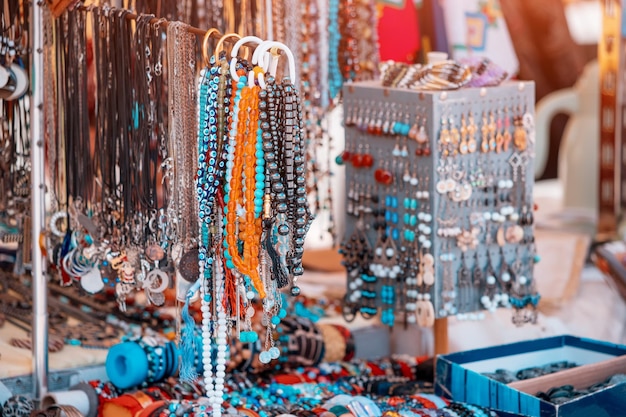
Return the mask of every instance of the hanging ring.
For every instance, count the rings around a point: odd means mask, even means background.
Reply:
[[[260,44],[254,51],[252,59],[252,63],[255,68],[255,73],[251,72],[251,76],[255,76],[257,78],[259,86],[263,89],[267,88],[266,87],[265,78],[265,72],[267,72],[271,65],[271,61],[270,60],[274,61],[278,59],[280,55],[273,55],[267,50],[271,48],[267,45],[271,45],[273,41],[267,40]],[[276,51],[275,47],[270,49],[272,49],[272,53],[275,53]]]
[[[258,64],[267,72],[274,77],[280,55],[279,55],[277,50],[281,50],[288,56],[289,70],[289,77],[294,86],[296,82],[295,60],[292,52],[284,43],[273,41],[267,41],[256,48],[253,58],[253,64]],[[262,88],[265,88],[265,80],[259,77],[259,83]],[[271,51],[272,60],[270,61],[267,51]],[[262,63],[262,58],[267,58]]]
[[[159,18],[157,21],[152,24],[155,31],[160,29],[162,24],[167,23],[167,19],[163,18]]]
[[[219,60],[219,55],[222,50],[223,50],[225,40],[231,38],[236,38],[237,40],[241,39],[241,35],[233,32],[224,35],[220,38],[218,42],[214,51],[214,55],[216,62]]]
[[[205,34],[203,38],[202,48],[202,52],[204,63],[206,67],[210,66],[210,58],[212,54],[209,51],[209,42],[212,36],[217,33],[221,36],[221,32],[215,28],[210,28]]]
[[[259,61],[263,53],[269,50],[272,51],[277,52],[277,48],[281,50],[287,55],[289,63],[289,75],[291,82],[295,84],[296,71],[295,68],[295,59],[292,52],[284,43],[273,41],[268,41],[270,42],[265,42],[261,45],[255,50],[256,62],[253,56],[253,64]],[[272,63],[271,62],[270,66],[272,67],[276,64]],[[270,69],[268,68],[264,68],[265,70]]]
[[[237,82],[239,81],[239,77],[236,72],[236,58],[240,47],[247,43],[256,43],[258,46],[264,42],[261,38],[254,36],[247,36],[239,39],[234,45],[231,51],[230,71],[232,79]]]

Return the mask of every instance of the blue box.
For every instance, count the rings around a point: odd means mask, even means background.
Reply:
[[[553,404],[535,397],[534,393],[547,390],[552,387],[570,384],[579,390],[605,380],[612,375],[619,373],[626,373],[626,346],[571,336],[552,337],[438,356],[436,366],[435,389],[436,394],[455,400],[485,406],[497,410],[536,417],[607,417],[626,416],[626,383],[617,384],[588,395],[582,396],[560,405]],[[482,375],[486,372],[492,372],[499,368],[517,370],[564,360],[575,362],[581,366],[553,374],[506,385]]]

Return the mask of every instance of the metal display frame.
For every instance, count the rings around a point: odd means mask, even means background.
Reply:
[[[45,216],[46,212],[45,199],[45,160],[43,102],[44,102],[43,81],[43,8],[47,5],[42,1],[32,1],[30,9],[31,58],[30,83],[31,87],[30,108],[31,162],[31,211],[32,223],[31,230],[33,313],[32,334],[33,344],[33,395],[35,399],[41,399],[48,393],[48,321],[46,264],[40,241],[45,229]]]
[[[420,183],[413,191],[428,191],[428,198],[419,203],[428,206],[432,217],[424,224],[431,231],[432,245],[429,251],[435,259],[435,281],[428,291],[434,306],[435,319],[439,319],[459,314],[464,318],[480,318],[481,314],[470,314],[481,310],[481,290],[472,294],[470,303],[465,303],[463,307],[449,305],[459,303],[459,292],[466,290],[459,287],[458,274],[462,264],[472,272],[477,263],[484,269],[489,261],[498,276],[504,271],[497,271],[504,257],[506,267],[515,264],[520,268],[512,277],[524,279],[529,294],[534,294],[533,267],[535,257],[533,222],[522,227],[524,235],[522,243],[498,245],[495,238],[495,230],[483,230],[480,235],[480,245],[463,253],[450,237],[437,236],[442,230],[442,223],[437,214],[445,212],[447,218],[470,219],[478,208],[460,204],[445,208],[450,202],[449,198],[437,192],[437,185],[447,174],[443,173],[441,161],[449,160],[441,154],[440,135],[442,131],[442,120],[460,127],[462,118],[472,113],[478,127],[476,136],[480,145],[482,116],[501,109],[510,110],[506,130],[514,135],[513,115],[523,115],[525,131],[528,137],[528,146],[522,153],[511,143],[507,152],[481,153],[480,147],[477,152],[454,156],[463,161],[461,167],[480,167],[482,158],[488,158],[504,171],[505,167],[512,167],[507,173],[502,172],[503,178],[510,175],[523,196],[513,203],[515,213],[532,216],[534,125],[534,82],[509,82],[497,87],[464,89],[452,91],[419,91],[383,87],[377,81],[347,84],[344,88],[344,118],[346,126],[346,149],[351,153],[369,153],[375,161],[372,167],[356,167],[346,160],[346,205],[348,209],[345,236],[349,237],[355,230],[359,218],[353,214],[356,206],[363,210],[363,194],[377,194],[383,207],[386,196],[407,192],[401,176],[407,174],[406,166],[410,164],[409,174],[417,170]],[[430,155],[415,156],[415,151],[420,146],[416,141],[401,135],[373,133],[358,124],[366,120],[395,118],[406,125],[423,124],[429,141]],[[379,184],[375,178],[375,171],[380,167],[393,172],[394,184],[387,186]],[[365,225],[367,238],[372,247],[376,241],[378,232],[370,225]],[[400,157],[391,155],[398,150],[398,145],[408,147],[408,156]],[[402,219],[408,210],[403,210],[400,201],[397,211],[397,218]],[[386,216],[388,235],[392,235],[387,208]],[[379,301],[377,305],[379,312],[386,307]],[[375,291],[381,292],[380,278]],[[404,295],[396,291],[396,301]],[[513,225],[517,222],[506,220],[504,224]],[[407,224],[398,226],[401,234]],[[503,125],[498,119],[498,129],[504,129]],[[360,197],[355,195],[355,188],[361,191]],[[396,234],[394,241],[402,240]],[[444,292],[453,297],[443,297]],[[452,258],[444,261],[450,253]],[[488,235],[492,237],[484,244]]]

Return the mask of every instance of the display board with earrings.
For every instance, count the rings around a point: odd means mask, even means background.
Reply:
[[[346,165],[346,231],[341,249],[348,277],[343,315],[349,320],[358,314],[368,318],[377,316],[390,327],[398,323],[432,326],[436,318],[455,316],[460,319],[479,319],[501,307],[514,308],[513,323],[520,324],[536,321],[536,307],[539,300],[533,276],[533,264],[539,260],[535,250],[533,210],[534,83],[506,83],[492,88],[470,88],[453,91],[413,91],[385,88],[375,81],[344,86],[346,141],[345,150],[337,156],[336,163]]]

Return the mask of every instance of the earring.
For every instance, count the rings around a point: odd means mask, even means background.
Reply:
[[[487,115],[484,111],[482,119],[481,135],[482,133],[481,140],[481,152],[484,153],[488,153],[489,151],[489,144],[488,140],[489,130],[489,125],[487,119]]]
[[[496,126],[495,120],[495,116],[493,111],[491,111],[489,117],[489,150],[492,152],[496,150],[496,139],[495,139],[497,127]]]
[[[469,116],[469,124],[467,128],[467,133],[469,138],[467,143],[468,153],[474,153],[477,149],[477,144],[475,136],[477,129],[473,116],[473,115],[470,111]]]
[[[439,138],[439,143],[440,151],[441,155],[445,157],[449,156],[450,132],[448,128],[446,119],[442,116],[441,123],[441,128]]]
[[[461,130],[460,128],[461,139],[459,145],[459,153],[463,154],[463,155],[468,153],[469,149],[467,140],[468,132],[465,115],[463,114],[461,118]]]
[[[499,115],[498,117],[497,124],[496,146],[496,153],[501,153],[503,150],[504,140],[503,127],[503,123],[502,119]]]
[[[510,143],[512,139],[510,131],[510,124],[509,113],[508,115],[509,110],[507,106],[505,109],[504,122],[503,144],[503,151],[506,152],[508,151],[510,144]]]

